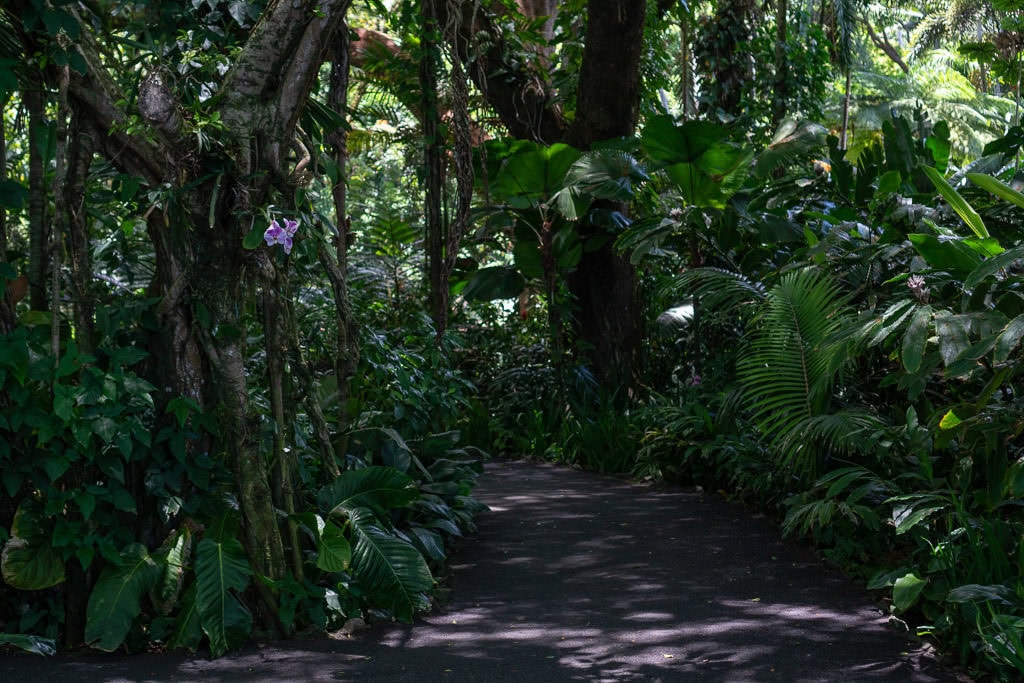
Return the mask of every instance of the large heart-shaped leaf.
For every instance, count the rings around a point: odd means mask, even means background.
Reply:
[[[141,598],[152,588],[160,574],[160,569],[149,555],[145,547],[140,544],[131,544],[121,554],[121,564],[108,566],[101,574],[88,600],[85,639],[90,646],[103,651],[112,652],[122,644],[130,629],[133,622],[141,611]]]

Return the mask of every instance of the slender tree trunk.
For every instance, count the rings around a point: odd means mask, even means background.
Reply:
[[[94,139],[95,132],[84,128],[82,117],[73,111],[68,164],[68,179],[63,190],[65,195],[64,208],[67,214],[64,222],[68,229],[68,239],[70,262],[70,279],[76,340],[80,350],[91,352],[95,335],[95,298],[88,224],[85,213],[85,196],[89,170],[95,148]]]
[[[348,251],[353,235],[347,209],[347,174],[348,162],[347,131],[343,126],[329,134],[328,140],[332,148],[337,174],[332,186],[337,231],[335,249],[333,255],[324,249],[319,250],[319,259],[324,266],[332,285],[336,314],[336,349],[334,368],[338,390],[337,403],[337,449],[332,453],[325,454],[330,460],[329,471],[337,471],[335,456],[344,457],[347,453],[350,418],[349,410],[350,380],[357,368],[359,355],[358,337],[350,303],[347,284]],[[338,33],[338,40],[334,47],[328,103],[335,112],[344,113],[346,109],[350,67],[349,62],[350,48],[348,27],[344,22]]]
[[[841,129],[839,144],[839,149],[844,150],[848,149],[848,135],[850,106],[852,83],[852,69],[848,65],[845,71],[844,94],[843,99]]]
[[[438,339],[443,336],[447,324],[448,294],[443,275],[444,261],[445,229],[441,207],[444,183],[443,147],[440,130],[437,91],[437,77],[440,28],[433,2],[422,2],[421,7],[421,29],[419,77],[423,103],[424,171],[424,212],[426,235],[427,261],[430,309]]]
[[[789,98],[789,69],[786,51],[786,45],[788,38],[788,0],[776,0],[776,30],[775,53],[775,75],[773,93],[772,116],[772,128],[776,130],[786,116]]]
[[[0,277],[0,335],[9,333],[13,328],[15,318],[14,313],[13,280],[9,284]],[[8,242],[7,227],[7,216],[5,207],[0,204],[0,265],[7,265],[7,246]],[[0,183],[7,181],[6,152],[6,122],[0,114]],[[4,408],[4,402],[0,398],[0,409]],[[6,106],[6,102],[2,103]]]
[[[697,103],[695,91],[695,77],[693,65],[693,55],[692,48],[693,32],[689,17],[684,17],[680,22],[680,42],[678,58],[678,68],[680,76],[680,83],[679,98],[681,105],[681,117],[684,121],[694,119],[697,114]]]
[[[43,147],[44,111],[44,104],[41,86],[27,88],[23,94],[29,121],[29,193],[28,208],[29,230],[29,301],[32,309],[42,311],[48,309],[46,278],[46,268],[49,242],[49,233],[47,219],[47,198],[45,184],[44,153]]]

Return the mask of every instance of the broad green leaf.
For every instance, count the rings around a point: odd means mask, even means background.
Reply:
[[[500,201],[515,197],[527,200],[527,205],[546,201],[564,186],[563,181],[568,170],[581,154],[579,150],[564,144],[558,143],[547,147],[532,143],[516,146],[508,157],[504,159],[498,172],[489,185],[490,195]]]
[[[331,516],[348,513],[358,508],[367,508],[378,514],[388,510],[404,506],[420,496],[412,479],[402,472],[390,467],[372,466],[361,469],[346,471],[332,483],[322,488],[318,494],[318,501],[322,509]]]
[[[107,652],[115,651],[124,641],[135,619],[141,611],[141,599],[155,583],[161,571],[141,544],[131,544],[121,554],[122,564],[109,566],[102,572],[89,598],[85,634],[85,642],[92,647]]]
[[[921,233],[914,233],[907,236],[915,249],[928,264],[934,269],[947,271],[957,276],[965,277],[976,268],[982,261],[982,256],[964,244],[962,240],[954,239],[940,240],[937,236]]]
[[[264,234],[266,229],[262,223],[259,223],[252,228],[246,235],[243,240],[243,248],[247,250],[254,250],[260,246],[264,241]]]
[[[898,612],[904,612],[915,604],[927,582],[913,573],[909,573],[896,580],[893,586],[893,602],[894,606]]]
[[[953,364],[970,346],[970,329],[973,319],[970,314],[956,315],[940,310],[933,317],[935,330],[939,345],[939,349],[945,366]]]
[[[433,589],[433,578],[423,557],[417,549],[409,543],[390,534],[374,524],[372,515],[367,510],[355,509],[351,517],[356,533],[357,542],[352,557],[352,572],[370,596],[373,602],[393,612],[397,619],[408,622],[416,611],[426,606],[424,593]]]
[[[641,138],[641,148],[652,160],[668,165],[694,162],[714,144],[728,136],[728,131],[723,125],[708,121],[690,121],[678,127],[670,115],[652,117],[645,123]]]
[[[192,548],[192,532],[187,526],[171,533],[164,545],[166,549],[160,558],[160,575],[150,592],[150,598],[154,605],[161,614],[168,615],[173,611],[177,604],[184,582],[186,572]]]
[[[1013,351],[1019,344],[1022,337],[1024,337],[1024,315],[1020,315],[1011,320],[1000,333],[997,338],[995,346],[993,359],[997,362],[1005,362]]]
[[[878,181],[878,193],[894,193],[900,191],[902,183],[902,177],[898,170],[893,169],[888,171],[881,175]]]
[[[1024,195],[1005,183],[987,174],[973,173],[967,173],[966,176],[971,182],[994,195],[1012,203],[1021,208],[1024,208]]]
[[[989,238],[989,233],[982,219],[966,200],[953,188],[939,171],[929,166],[920,166],[942,196],[974,233],[978,238]]]
[[[219,542],[205,537],[197,547],[195,565],[196,587],[196,606],[201,626],[209,641],[211,653],[215,658],[230,650],[241,646],[249,636],[252,626],[252,615],[235,594],[243,591],[248,584],[251,571],[241,542],[234,538]]]
[[[316,565],[319,569],[328,572],[334,572],[347,569],[351,561],[352,551],[351,546],[343,531],[336,525],[328,521],[324,526],[318,542],[318,553]]]
[[[953,409],[949,409],[942,417],[939,424],[940,429],[945,430],[953,429],[960,425],[962,421]]]
[[[181,601],[181,606],[178,612],[173,632],[167,643],[170,649],[184,648],[194,652],[198,647],[202,639],[203,633],[196,604],[196,584],[192,583],[185,592]]]
[[[910,373],[916,373],[920,368],[926,346],[929,333],[932,310],[931,306],[923,305],[916,310],[904,335],[901,350],[901,356],[905,369]]]
[[[1004,251],[984,261],[976,268],[970,274],[965,280],[963,285],[965,290],[971,291],[986,279],[995,275],[1001,271],[1009,268],[1015,263],[1024,258],[1024,247],[1015,247]]]
[[[41,590],[59,584],[64,580],[64,564],[60,555],[49,545],[34,545],[19,536],[11,536],[5,545],[0,560],[4,581],[12,587],[21,590]]]
[[[495,266],[480,269],[473,274],[463,291],[463,295],[467,301],[490,301],[504,299],[511,299],[519,296],[526,284],[522,274],[518,270],[504,266]]]
[[[416,540],[415,541],[426,554],[434,560],[440,562],[445,560],[446,556],[443,539],[440,533],[436,530],[420,527],[414,527],[409,530]]]
[[[18,506],[11,528],[11,534],[0,555],[0,567],[4,581],[12,587],[21,590],[41,590],[61,583],[65,577],[63,557],[51,546],[50,534],[53,530],[53,522],[44,515],[42,505],[33,499],[26,499]]]
[[[45,656],[51,656],[56,654],[56,647],[54,639],[32,635],[20,634],[0,633],[0,644],[12,645],[32,654],[37,654]]]
[[[936,506],[923,506],[915,508],[911,511],[905,511],[900,514],[894,514],[896,526],[896,534],[901,535],[912,529],[927,518],[944,509],[944,505]]]
[[[633,156],[623,150],[600,150],[585,153],[570,167],[564,179],[565,186],[575,188],[580,192],[593,198],[620,201],[627,201],[633,198],[635,186],[648,180],[647,174],[639,165]]]

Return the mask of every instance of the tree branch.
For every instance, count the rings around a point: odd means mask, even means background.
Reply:
[[[319,67],[326,55],[325,45],[340,24],[352,0],[272,0],[251,33],[241,53],[225,79],[222,89],[222,120],[239,130],[266,128],[287,131],[291,129],[311,88]],[[260,109],[262,104],[273,105],[273,109]]]
[[[549,84],[541,80],[537,74],[522,64],[513,63],[506,55],[507,48],[499,30],[479,1],[463,0],[460,24],[455,35],[445,36],[465,64],[473,64],[468,70],[473,81],[494,108],[511,135],[515,137],[550,144],[563,139],[567,124],[559,109],[553,104]],[[439,25],[446,26],[452,24],[448,0],[423,0],[433,2]]]
[[[869,21],[865,20],[864,22],[870,38],[874,45],[883,51],[905,74],[909,74],[909,67],[902,58],[897,48],[891,44],[883,31],[882,37],[878,35]]]

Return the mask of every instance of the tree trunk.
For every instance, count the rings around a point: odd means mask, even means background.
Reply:
[[[29,191],[28,208],[29,230],[29,295],[30,307],[34,310],[43,311],[48,309],[46,278],[49,243],[49,232],[47,218],[47,197],[45,184],[43,128],[44,104],[41,86],[27,88],[23,94],[29,121]]]
[[[598,0],[590,0],[583,61],[578,87],[576,119],[568,135],[568,143],[585,150],[598,141],[632,135],[637,124],[641,79],[639,66],[642,53],[646,0],[632,0],[612,4]],[[579,310],[575,324],[575,338],[578,355],[589,360],[596,376],[611,389],[630,386],[639,360],[641,333],[635,271],[627,259],[614,250],[612,235],[602,233],[603,228],[581,224],[581,238],[601,244],[596,250],[585,249],[577,270],[569,276],[568,284]]]
[[[347,453],[349,423],[349,386],[358,364],[359,348],[354,317],[352,313],[347,286],[348,254],[352,232],[347,210],[347,171],[348,153],[346,128],[340,127],[328,136],[337,170],[337,175],[332,185],[332,197],[334,201],[337,230],[334,255],[324,249],[320,250],[319,257],[332,284],[336,314],[336,349],[334,368],[338,390],[337,429],[338,441],[333,455],[344,457]],[[338,33],[339,38],[334,48],[328,103],[335,112],[345,112],[350,73],[349,58],[350,53],[348,27],[343,23]],[[332,457],[331,466],[336,470],[337,466]]]
[[[15,316],[14,312],[13,281],[9,284],[0,277],[0,335],[9,333],[13,328]],[[0,265],[7,265],[7,216],[5,207],[0,204]],[[0,117],[0,160],[6,160],[6,122]],[[0,163],[0,183],[7,181],[7,174],[6,163]],[[6,406],[0,399],[0,410]]]
[[[776,23],[775,60],[775,74],[773,91],[772,114],[772,129],[777,129],[787,114],[789,95],[789,70],[786,52],[786,45],[788,38],[788,0],[776,0]]]
[[[444,185],[444,170],[443,147],[440,130],[437,91],[437,71],[439,63],[438,40],[441,34],[434,4],[430,2],[423,2],[421,6],[421,28],[419,80],[422,97],[424,152],[424,218],[426,234],[427,275],[430,311],[438,338],[443,336],[447,321],[448,298],[447,284],[444,277],[444,260],[445,228],[441,205]]]
[[[704,71],[703,98],[712,109],[717,109],[729,117],[737,118],[743,115],[741,107],[744,89],[753,78],[753,60],[749,47],[753,37],[751,28],[757,9],[753,0],[722,0],[718,5],[715,15],[705,28],[698,52],[698,62]]]
[[[75,110],[72,114],[72,122],[68,160],[68,177],[63,190],[65,197],[63,203],[67,215],[63,222],[68,228],[68,241],[70,261],[70,279],[76,340],[80,350],[88,353],[93,350],[95,333],[95,301],[91,252],[91,247],[84,203],[89,170],[93,155],[95,130],[85,129],[83,117]]]

